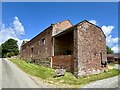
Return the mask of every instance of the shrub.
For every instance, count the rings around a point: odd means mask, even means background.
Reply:
[[[12,52],[9,52],[9,54],[8,52],[6,56],[9,57],[16,55]]]

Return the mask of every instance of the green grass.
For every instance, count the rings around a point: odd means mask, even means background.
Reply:
[[[115,66],[115,63],[112,62],[107,65],[111,66]]]
[[[80,77],[78,80],[73,74],[66,72],[65,76],[54,78],[53,79],[54,73],[54,69],[48,68],[34,64],[30,63],[26,63],[25,61],[18,58],[16,59],[8,59],[10,60],[14,63],[20,68],[27,73],[33,76],[35,76],[45,80],[48,82],[52,81],[54,83],[60,83],[60,84],[62,83],[72,85],[80,85],[80,86],[88,83],[94,81],[103,79],[115,76],[120,74],[120,70],[116,70],[116,69],[109,70],[105,72],[97,74]]]
[[[33,64],[25,62],[24,60],[18,59],[9,59],[24,71],[29,74],[35,76],[39,77],[43,79],[46,79],[53,76],[54,70],[49,68],[45,68],[45,67]]]

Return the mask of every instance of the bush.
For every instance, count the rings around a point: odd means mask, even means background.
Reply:
[[[6,56],[9,57],[16,55],[12,52],[9,52],[9,54],[8,52]]]

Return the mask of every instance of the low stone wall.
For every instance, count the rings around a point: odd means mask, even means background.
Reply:
[[[47,67],[51,67],[51,58],[44,58],[34,59],[28,58],[23,60],[27,61],[25,62],[35,63],[35,64]]]
[[[43,66],[52,68],[57,69],[66,69],[66,71],[73,72],[74,68],[74,66],[73,59],[71,55],[57,55],[59,56],[54,56],[47,58],[38,58],[40,59],[36,58],[27,58],[25,59],[24,57],[24,59],[26,62],[35,63],[35,64]]]
[[[51,67],[51,59],[49,58],[42,58],[38,59],[33,59],[33,62],[39,65],[47,67]]]

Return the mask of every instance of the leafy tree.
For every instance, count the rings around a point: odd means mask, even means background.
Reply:
[[[113,50],[107,46],[106,45],[107,53],[108,54],[112,54],[113,52]]]
[[[2,56],[2,46],[0,44],[0,59]]]
[[[11,39],[9,39],[4,43],[0,46],[2,46],[2,57],[10,57],[16,55],[20,54],[19,53],[17,42],[16,40],[9,38]]]

